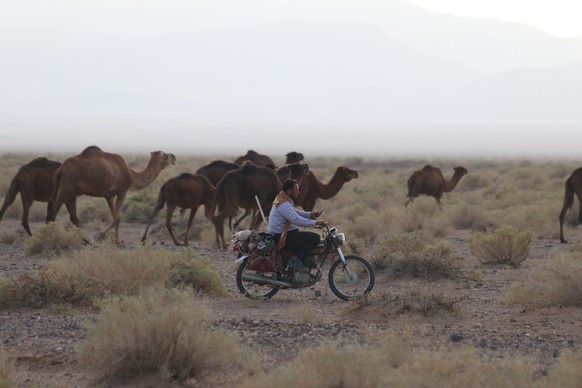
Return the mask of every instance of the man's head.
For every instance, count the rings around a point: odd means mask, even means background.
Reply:
[[[283,183],[282,189],[291,199],[295,200],[297,197],[299,193],[299,185],[297,180],[293,179],[286,179]]]

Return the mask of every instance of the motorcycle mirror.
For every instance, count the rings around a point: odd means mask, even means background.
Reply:
[[[322,208],[317,211],[318,216],[320,216],[323,212],[324,208]]]

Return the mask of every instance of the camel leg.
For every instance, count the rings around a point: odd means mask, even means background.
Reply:
[[[15,200],[16,196],[18,192],[17,184],[15,180],[13,180],[7,193],[5,197],[4,202],[1,209],[0,210],[0,221],[5,213],[5,212],[8,208]]]
[[[176,246],[180,246],[181,245],[177,240],[173,232],[172,223],[172,218],[173,210],[174,212],[176,206],[169,203],[167,204],[166,215],[166,226],[171,237],[173,241]]]
[[[566,213],[567,213],[568,209],[572,206],[573,202],[574,191],[572,189],[570,184],[571,178],[568,178],[565,184],[565,190],[563,207],[561,211],[559,216],[560,232],[560,243],[567,243],[563,235],[563,225]],[[579,217],[582,216],[582,201],[581,204],[581,210],[580,208],[581,213]],[[580,196],[578,196],[578,197],[580,201]]]
[[[65,206],[68,212],[69,212],[69,216],[70,220],[75,226],[80,227],[80,223],[76,210],[77,210],[76,205],[76,197],[73,197],[72,199],[65,202]]]
[[[231,231],[236,230],[241,221],[249,215],[252,213],[251,209],[245,209],[245,213],[237,220],[235,222],[231,229]]]
[[[160,205],[159,207],[159,203],[158,203],[148,221],[148,223],[145,230],[141,240],[142,243],[146,241],[147,235],[149,228],[153,222],[159,211],[160,211],[164,204],[162,203],[161,207]]]
[[[193,207],[195,208],[191,208],[190,214],[188,219],[187,222],[186,230],[184,240],[184,246],[188,246],[189,244],[188,238],[189,232],[190,229],[194,219],[195,215],[197,211],[198,207]]]
[[[29,236],[33,235],[32,234],[29,225],[28,218],[29,220],[29,210],[32,205],[33,201],[33,193],[28,191],[28,194],[21,190],[21,197],[23,212],[21,222],[21,224]]]
[[[125,193],[124,193],[117,196],[115,203],[112,222],[106,230],[101,233],[99,238],[100,240],[104,239],[108,232],[112,229],[114,229],[114,240],[116,244],[120,244],[119,235],[119,227],[121,216],[122,208],[125,197]]]
[[[214,220],[215,232],[215,245],[217,248],[221,248],[226,249],[226,244],[224,238],[224,225],[223,225],[225,217],[222,212],[216,216]]]

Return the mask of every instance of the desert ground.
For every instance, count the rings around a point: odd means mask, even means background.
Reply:
[[[304,350],[326,340],[334,340],[357,344],[369,343],[376,334],[389,332],[404,333],[415,348],[440,350],[449,347],[473,346],[482,356],[494,359],[523,356],[536,360],[534,375],[543,376],[564,351],[579,349],[582,344],[582,308],[569,306],[556,306],[532,308],[502,302],[504,292],[512,282],[526,279],[527,272],[549,258],[553,252],[566,250],[582,242],[582,232],[576,226],[566,226],[569,244],[561,244],[557,236],[557,215],[561,208],[564,177],[557,180],[562,182],[552,195],[554,207],[548,212],[554,218],[536,230],[527,259],[518,268],[508,265],[482,265],[472,253],[469,246],[469,238],[472,233],[494,227],[494,220],[478,220],[467,227],[448,226],[440,238],[447,241],[462,260],[462,273],[479,272],[479,277],[458,276],[451,279],[434,279],[430,281],[431,287],[450,287],[465,297],[455,305],[453,310],[425,314],[405,309],[397,309],[378,303],[368,306],[340,300],[330,291],[325,273],[323,280],[311,288],[298,290],[282,290],[270,300],[249,300],[239,293],[235,281],[235,257],[231,249],[224,250],[213,247],[213,234],[208,226],[198,237],[191,239],[191,249],[210,258],[229,292],[225,297],[205,296],[210,313],[211,326],[237,333],[243,344],[262,356],[262,368],[272,368],[293,359]],[[93,319],[98,312],[88,309],[61,312],[50,308],[38,309],[10,309],[0,311],[0,335],[2,347],[16,364],[16,386],[33,386],[54,387],[95,385],[95,375],[80,367],[76,355],[86,336],[85,323]],[[0,224],[1,231],[15,235],[13,241],[0,243],[0,278],[14,278],[41,270],[52,259],[40,256],[25,256],[23,246],[27,237],[16,216],[6,216]],[[203,381],[169,382],[158,376],[145,376],[125,382],[119,382],[119,386],[231,386],[245,377],[234,372],[211,376]],[[376,271],[376,283],[371,295],[377,300],[390,299],[390,295],[398,295],[420,280],[406,276],[399,276],[386,269]],[[408,207],[425,213],[444,214],[459,203],[471,202],[471,189],[447,194],[456,202],[445,202],[442,209],[436,206],[432,198],[420,198]],[[145,227],[145,222],[122,222],[120,232],[126,250],[138,247]],[[152,227],[148,242],[169,250],[190,249],[174,246],[163,224],[159,219]],[[351,233],[341,212],[329,210],[335,207],[351,206],[340,203],[341,192],[335,199],[317,202],[328,209],[327,218],[346,231],[348,241]],[[415,212],[404,209],[404,188],[398,188],[398,212]],[[41,216],[30,222],[33,232],[44,225]],[[501,212],[510,213],[513,203],[500,200]],[[92,237],[102,225],[91,224],[84,230]],[[346,192],[356,192],[358,181],[346,183]],[[408,165],[399,174],[400,178],[408,175],[413,169]],[[385,228],[395,232],[406,227],[391,224]],[[471,181],[475,190],[483,190],[481,183]],[[68,222],[63,210],[57,222]],[[561,171],[570,171],[570,165],[560,166]],[[378,225],[372,218],[367,224]],[[364,175],[360,166],[360,183]]]

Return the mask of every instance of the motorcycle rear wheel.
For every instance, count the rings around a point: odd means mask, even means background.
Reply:
[[[236,274],[236,282],[240,292],[248,298],[253,299],[269,299],[275,295],[279,291],[279,287],[274,285],[266,284],[261,285],[254,282],[242,280],[242,275],[246,272],[253,273],[255,274],[259,272],[254,271],[247,268],[247,261],[245,260],[239,267]],[[265,276],[272,275],[271,278],[276,278],[276,273],[260,273]]]
[[[364,259],[358,256],[352,255],[345,256],[346,265],[339,259],[333,263],[330,268],[328,278],[330,287],[333,293],[342,300],[348,301],[360,298],[371,291],[375,282],[375,274],[370,264]]]

